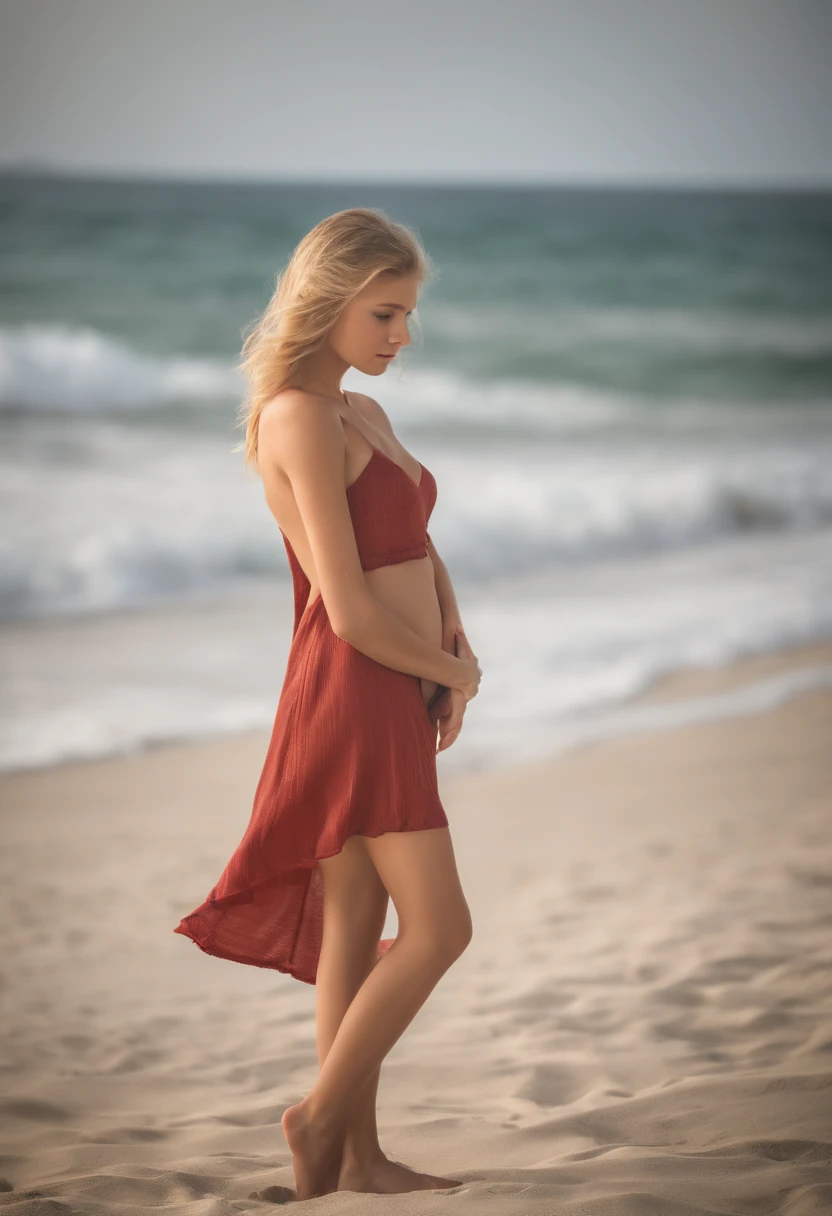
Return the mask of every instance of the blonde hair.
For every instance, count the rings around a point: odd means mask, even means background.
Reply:
[[[245,440],[232,450],[245,452],[245,467],[257,464],[259,418],[266,403],[291,379],[299,364],[324,346],[329,331],[347,303],[379,275],[402,276],[416,274],[421,283],[433,277],[434,266],[416,234],[404,224],[394,222],[379,208],[352,208],[329,215],[308,232],[298,244],[285,268],[277,276],[274,291],[266,308],[243,343],[241,358],[237,365],[248,379],[248,391],[239,411],[238,424],[245,432]]]

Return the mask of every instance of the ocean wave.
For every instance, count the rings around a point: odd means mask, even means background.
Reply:
[[[832,401],[743,401],[678,394],[674,399],[659,402],[632,391],[605,388],[562,379],[540,381],[503,376],[486,381],[435,365],[412,366],[413,355],[409,352],[379,379],[349,368],[344,385],[379,399],[402,431],[426,431],[450,437],[468,435],[472,444],[486,438],[571,435],[609,431],[666,430],[725,431],[746,428],[791,428],[801,419],[832,415]],[[230,360],[144,354],[115,337],[86,327],[28,325],[0,328],[0,414],[117,415],[154,409],[175,402],[241,401],[245,390],[243,375]]]
[[[0,328],[0,412],[77,414],[140,411],[180,400],[241,399],[245,388],[242,375],[230,361],[199,359],[183,355],[164,357],[140,353],[116,337],[85,327],[30,325]],[[398,361],[381,380],[349,370],[346,386],[382,399],[404,426],[453,426],[455,422],[476,427],[515,430],[543,426],[547,431],[598,429],[633,416],[638,400],[576,384],[525,384],[508,379],[479,383],[456,372],[427,366],[411,372],[409,354],[406,368]]]
[[[136,410],[184,399],[209,399],[240,395],[242,382],[236,369],[226,362],[185,357],[162,358],[139,353],[120,340],[90,328],[30,324],[18,327],[0,327],[0,409],[6,412],[25,411],[89,412]]]
[[[438,480],[439,496],[430,532],[456,577],[476,585],[505,575],[685,549],[731,536],[809,533],[832,523],[832,462],[829,447],[799,451],[772,450],[737,456],[610,448],[602,453],[588,445],[567,454],[542,448],[482,453],[476,459],[446,452],[420,453]],[[289,579],[282,543],[255,487],[241,477],[236,458],[207,442],[181,453],[172,445],[158,447],[151,437],[131,436],[130,467],[120,464],[114,435],[105,443],[101,436],[85,468],[52,467],[46,479],[35,465],[10,471],[7,484],[13,499],[0,556],[0,616],[7,618],[99,611],[225,587],[252,578]]]
[[[428,312],[429,324],[454,340],[515,345],[519,349],[567,350],[596,343],[621,344],[643,348],[676,349],[679,353],[721,355],[759,353],[766,356],[803,357],[832,354],[832,315],[756,314],[727,311],[648,307],[560,306],[554,301],[545,309],[515,301],[465,301],[459,304],[432,303]]]

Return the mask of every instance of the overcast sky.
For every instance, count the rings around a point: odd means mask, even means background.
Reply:
[[[415,0],[410,4],[353,0],[0,0],[0,164],[41,163],[86,172],[188,176],[433,181],[512,181],[740,184],[832,184],[832,0],[501,0]]]

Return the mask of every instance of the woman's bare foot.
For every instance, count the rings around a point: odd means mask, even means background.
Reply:
[[[281,1119],[282,1128],[292,1155],[298,1201],[334,1192],[338,1187],[344,1136],[343,1131],[324,1130],[313,1124],[309,1116],[308,1108],[305,1100],[287,1108]]]
[[[383,1155],[366,1162],[343,1162],[338,1180],[337,1190],[379,1193],[402,1193],[416,1190],[449,1188],[460,1185],[460,1181],[418,1172],[403,1164],[389,1159]]]

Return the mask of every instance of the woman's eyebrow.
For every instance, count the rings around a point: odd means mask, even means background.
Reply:
[[[385,307],[407,311],[401,304],[395,303],[381,303],[376,306],[379,307]]]

